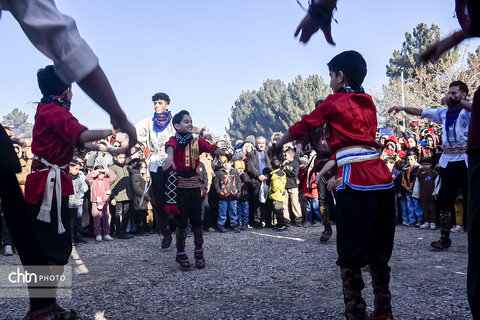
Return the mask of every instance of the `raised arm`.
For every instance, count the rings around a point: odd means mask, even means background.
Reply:
[[[388,111],[388,113],[392,113],[396,114],[401,111],[403,111],[410,115],[421,116],[422,112],[422,109],[418,108],[409,107],[393,106]]]
[[[129,122],[118,102],[107,78],[100,66],[97,56],[85,41],[81,38],[74,19],[61,13],[56,7],[54,0],[38,0],[36,1],[6,1],[7,8],[18,22],[31,43],[54,62],[56,74],[66,83],[77,82],[84,92],[109,114],[114,128],[120,129],[128,134],[130,138],[130,145],[133,146],[136,142],[136,133],[134,128]]]

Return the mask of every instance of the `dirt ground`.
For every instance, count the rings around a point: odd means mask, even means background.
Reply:
[[[59,299],[59,304],[65,308],[74,308],[84,319],[339,319],[343,319],[343,299],[338,268],[335,263],[336,258],[335,233],[328,244],[319,244],[319,236],[324,227],[309,228],[291,227],[288,231],[280,233],[270,229],[257,230],[253,229],[237,234],[230,231],[224,234],[210,232],[205,234],[205,251],[207,266],[202,270],[181,271],[175,262],[175,246],[165,250],[160,248],[161,237],[156,234],[145,237],[136,237],[130,240],[96,243],[91,238],[89,243],[74,248],[70,263],[75,269],[73,280],[73,297],[69,299]],[[452,247],[446,252],[437,252],[430,250],[429,243],[439,237],[439,230],[426,230],[397,226],[394,251],[391,261],[392,272],[391,287],[395,319],[471,319],[466,294],[467,246],[466,233],[452,234]],[[21,319],[28,309],[28,299],[0,299],[0,319]],[[368,310],[372,311],[373,298],[368,271],[363,273],[366,285],[364,292]],[[0,265],[20,264],[18,256],[9,257],[0,256]],[[189,237],[187,241],[187,252],[193,260],[193,238]]]

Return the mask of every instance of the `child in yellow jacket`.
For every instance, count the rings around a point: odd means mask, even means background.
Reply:
[[[280,168],[282,163],[277,159],[273,158],[271,162],[271,166],[273,170],[270,174],[269,185],[269,195],[267,205],[267,212],[273,212],[277,220],[276,231],[283,231],[287,229],[287,228],[283,214],[283,203],[285,199],[286,183],[287,182],[286,175]]]

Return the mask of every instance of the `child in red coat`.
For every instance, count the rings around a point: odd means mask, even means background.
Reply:
[[[109,201],[111,193],[110,186],[116,179],[115,173],[110,169],[105,170],[102,165],[97,165],[86,177],[87,180],[90,186],[90,195],[92,207],[92,212],[94,229],[94,233],[96,237],[96,241],[100,242],[103,234],[103,240],[112,241],[113,239],[110,235],[110,230],[109,219],[110,215],[109,208]]]

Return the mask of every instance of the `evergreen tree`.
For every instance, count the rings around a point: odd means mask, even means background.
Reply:
[[[33,124],[26,122],[29,116],[24,112],[18,110],[18,108],[15,108],[9,113],[3,117],[2,125],[6,125],[10,126],[14,135],[18,137],[32,137]]]
[[[439,106],[443,95],[448,91],[448,87],[451,82],[458,80],[465,82],[472,91],[480,85],[480,47],[473,53],[468,53],[468,45],[461,45],[445,53],[435,64],[420,64],[419,55],[431,41],[428,37],[437,38],[440,34],[440,29],[434,24],[429,30],[424,23],[420,23],[414,31],[414,38],[408,32],[401,50],[395,50],[389,66],[387,66],[387,74],[390,78],[389,83],[382,86],[382,91],[372,94],[377,108],[379,126],[398,126],[399,121],[405,121],[407,130],[414,131],[419,128],[411,125],[413,120],[418,120],[418,117],[401,113],[394,117],[386,113],[391,106],[402,106],[402,86],[399,69],[403,62],[411,62],[405,69],[404,88],[405,106],[420,108]],[[422,119],[420,126],[424,125],[430,120]]]
[[[395,79],[399,77],[402,70],[403,70],[406,78],[414,79],[418,76],[415,71],[416,67],[420,66],[420,55],[427,47],[440,39],[440,29],[438,25],[434,24],[429,27],[424,23],[419,23],[414,29],[412,35],[408,32],[405,33],[405,39],[400,50],[394,50],[393,56],[389,61],[389,65],[386,66],[387,70],[386,73],[389,78]]]
[[[265,80],[262,86],[257,90],[242,92],[232,108],[229,120],[229,128],[226,128],[227,133],[234,139],[243,139],[249,135],[259,136],[261,135],[269,139],[274,132],[285,132],[289,126],[301,119],[303,115],[309,113],[314,109],[316,100],[325,98],[331,91],[328,86],[324,83],[322,78],[317,75],[312,75],[303,80],[302,76],[297,76],[288,86],[280,80],[273,80],[269,79]]]

